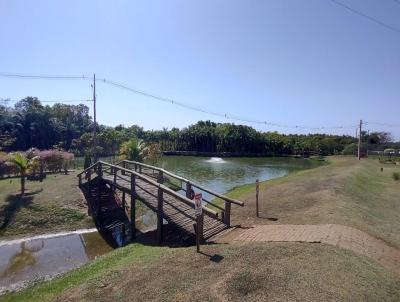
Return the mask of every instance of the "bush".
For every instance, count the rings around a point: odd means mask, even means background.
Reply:
[[[39,155],[41,163],[46,170],[53,172],[59,172],[63,170],[64,170],[65,173],[71,165],[72,165],[74,156],[73,154],[68,152],[57,150],[42,150],[44,151],[40,151]]]
[[[345,147],[342,152],[344,156],[345,155],[355,155],[357,154],[358,146],[356,143],[352,143],[350,144],[345,146]]]
[[[393,176],[392,174],[394,180],[398,181],[399,179],[400,181],[400,173],[398,172],[393,172]]]
[[[74,154],[68,152],[62,151],[60,151],[62,160],[62,166],[65,174],[67,174],[69,168],[73,166]]]
[[[40,151],[39,155],[40,159],[44,166],[46,170],[50,171],[51,172],[57,172],[61,171],[62,165],[62,159],[61,152],[58,150],[42,150],[44,151]]]

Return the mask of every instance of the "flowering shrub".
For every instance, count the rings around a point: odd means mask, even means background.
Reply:
[[[42,150],[39,154],[40,161],[41,161],[43,165],[45,170],[47,170],[51,172],[58,172],[62,170],[64,170],[64,172],[67,172],[68,168],[72,165],[74,157],[75,156],[71,153],[67,152],[58,150]]]
[[[29,168],[27,171],[28,174],[33,176],[38,175],[44,176],[43,175],[45,171],[54,172],[59,172],[63,171],[67,174],[68,169],[72,167],[74,159],[74,154],[65,151],[55,150],[40,150],[35,148],[31,148],[25,152],[22,152],[30,162]],[[14,167],[16,166],[8,164],[10,155],[0,152],[0,179],[8,175],[16,175],[20,172]]]

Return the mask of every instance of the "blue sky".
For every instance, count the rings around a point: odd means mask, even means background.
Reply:
[[[355,125],[360,118],[367,121],[398,124],[400,93],[400,34],[386,29],[346,10],[329,0],[197,1],[38,1],[0,0],[0,72],[39,74],[89,74],[123,83],[131,87],[213,111],[281,124],[317,126],[342,126]],[[138,124],[148,129],[183,127],[200,120],[210,119],[217,122],[238,122],[188,110],[160,102],[97,82],[98,122],[110,125],[123,124],[127,125]],[[43,100],[87,99],[91,97],[90,81],[49,81],[0,78],[0,98],[20,99],[28,95],[36,96]],[[392,0],[340,0],[348,5],[400,29],[400,5]],[[260,130],[299,133],[314,132],[310,130],[266,126],[246,123]],[[370,124],[368,130],[389,130],[400,140],[400,128],[382,127]],[[355,134],[355,127],[347,129],[327,129],[319,132]]]

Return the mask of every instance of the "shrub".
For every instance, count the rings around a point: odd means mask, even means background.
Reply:
[[[397,181],[400,180],[400,173],[398,172],[393,172],[393,176],[392,174],[393,179]]]
[[[39,155],[40,159],[42,162],[46,170],[53,172],[57,172],[61,170],[62,166],[62,157],[60,151],[56,150],[42,150]]]
[[[39,153],[40,160],[45,169],[52,172],[58,172],[62,170],[66,173],[68,169],[72,164],[73,163],[74,155],[71,153],[65,151],[55,150],[44,150]]]
[[[74,158],[74,154],[72,153],[67,152],[63,151],[60,151],[61,156],[62,160],[62,167],[64,171],[65,174],[67,174],[68,170],[68,168],[72,167]]]
[[[345,147],[342,152],[344,156],[345,155],[353,155],[357,154],[358,146],[357,144],[353,143],[350,144],[345,146]]]

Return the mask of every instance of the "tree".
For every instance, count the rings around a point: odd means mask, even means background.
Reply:
[[[143,140],[139,140],[136,138],[131,138],[131,139],[121,144],[120,151],[120,159],[123,160],[142,161],[143,159],[143,152],[145,148],[145,144]]]
[[[8,161],[9,163],[14,165],[19,171],[21,182],[21,196],[23,196],[25,192],[25,180],[28,169],[39,159],[36,157],[31,158],[33,159],[28,159],[26,155],[24,153],[20,152],[15,152],[17,153],[11,153],[9,158]]]

